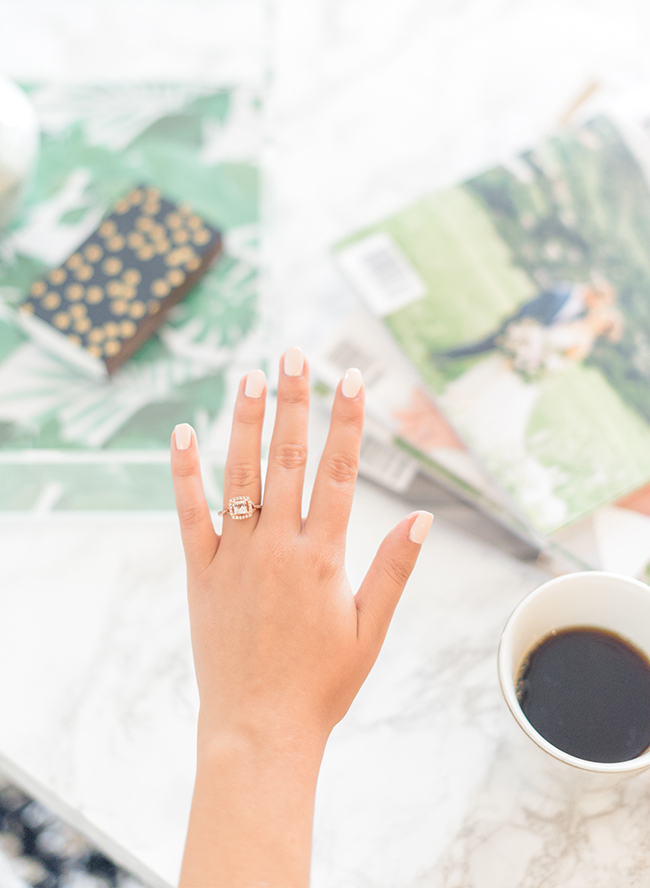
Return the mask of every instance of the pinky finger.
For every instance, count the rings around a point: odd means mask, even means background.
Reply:
[[[173,486],[183,545],[189,573],[201,573],[208,567],[215,555],[219,544],[219,538],[214,529],[210,513],[205,496],[202,482],[198,449],[195,432],[191,426],[185,423],[177,425],[172,436],[171,453],[171,463]]]

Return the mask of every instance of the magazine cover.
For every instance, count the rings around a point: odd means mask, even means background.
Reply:
[[[336,255],[340,268],[374,313],[381,316],[404,353],[411,359],[464,442],[478,456],[536,528],[545,536],[644,485],[650,478],[650,194],[643,168],[614,122],[600,116],[581,126],[563,130],[536,148],[457,187],[433,195],[337,245]]]
[[[511,505],[501,489],[476,464],[436,406],[417,373],[403,355],[383,325],[361,307],[354,311],[322,342],[311,363],[313,377],[317,380],[313,390],[330,406],[338,381],[349,366],[358,367],[363,373],[366,395],[366,413],[359,468],[361,475],[421,507],[431,508],[438,518],[445,518],[457,526],[520,557],[528,559],[537,557],[542,542],[531,528],[512,514]]]
[[[206,488],[211,506],[221,504],[221,475],[229,433],[230,409],[242,370],[263,358],[259,297],[259,155],[261,109],[259,95],[254,89],[180,84],[126,84],[102,86],[29,86],[42,131],[39,163],[24,208],[0,243],[0,509],[37,514],[83,510],[165,510],[174,508],[168,467],[170,433],[177,422],[192,422],[201,438]],[[154,186],[173,201],[185,202],[223,234],[223,253],[187,296],[170,312],[161,328],[107,381],[89,379],[33,342],[16,322],[16,312],[34,281],[66,259],[91,233],[119,199],[141,182]]]

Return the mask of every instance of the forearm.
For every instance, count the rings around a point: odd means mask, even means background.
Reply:
[[[229,736],[211,741],[208,748],[200,746],[195,786],[180,884],[181,888],[307,888],[309,880],[314,800],[318,775],[324,744],[291,740],[284,742]]]

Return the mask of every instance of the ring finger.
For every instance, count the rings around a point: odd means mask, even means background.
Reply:
[[[235,407],[231,434],[224,475],[224,508],[222,536],[226,537],[234,531],[240,533],[245,524],[250,530],[256,526],[259,512],[255,510],[245,519],[236,517],[238,513],[250,514],[250,504],[259,505],[261,494],[261,472],[260,468],[262,427],[264,418],[266,395],[266,379],[262,370],[252,370],[241,380]]]

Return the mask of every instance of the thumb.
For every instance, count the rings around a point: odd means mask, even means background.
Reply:
[[[358,611],[360,641],[370,650],[374,660],[378,654],[390,624],[395,609],[415,564],[434,517],[430,512],[417,511],[403,519],[384,539],[355,597]]]

